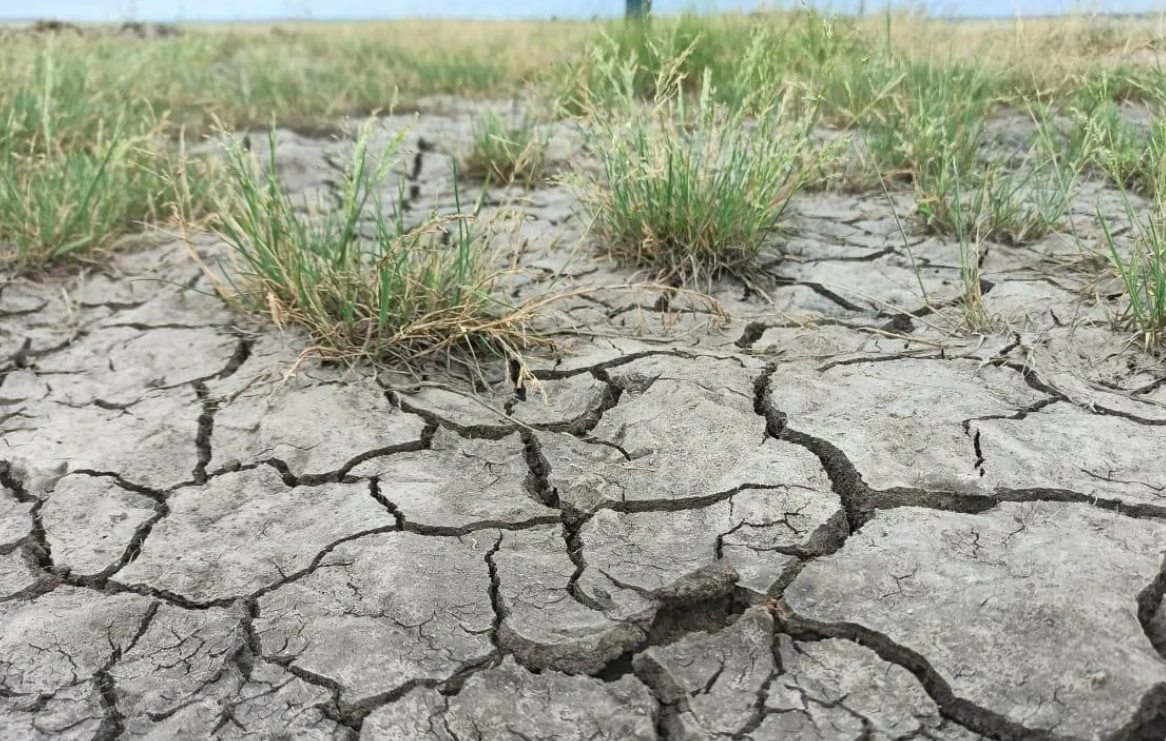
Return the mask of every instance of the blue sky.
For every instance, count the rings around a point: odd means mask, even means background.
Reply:
[[[243,20],[277,18],[357,19],[415,17],[450,17],[491,19],[559,16],[585,18],[594,15],[617,15],[623,12],[624,0],[249,0],[242,2],[235,0],[48,0],[39,4],[21,0],[0,0],[0,18],[19,19],[48,17],[79,21],[99,21],[124,19],[151,20]],[[1110,12],[1166,12],[1166,0],[1030,0],[935,0],[925,4],[935,13],[945,15],[1005,16],[1061,13],[1076,9]],[[667,14],[690,8],[720,10],[751,10],[764,3],[760,0],[654,0],[654,9]],[[810,5],[852,13],[860,0],[811,0]],[[868,9],[882,7],[886,0],[867,0]]]

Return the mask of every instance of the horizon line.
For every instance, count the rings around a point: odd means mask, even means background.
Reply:
[[[60,16],[8,17],[0,16],[0,23],[33,24],[40,21],[54,21],[85,25],[133,23],[164,23],[173,25],[194,24],[233,24],[298,23],[394,22],[431,21],[447,21],[492,23],[577,21],[618,20],[625,16],[621,13],[610,14],[595,13],[587,15],[560,15],[500,17],[440,16],[341,16],[331,17],[295,16],[274,16],[255,18],[150,18],[130,17],[108,20],[73,20]],[[902,9],[897,12],[940,20],[976,21],[981,20],[1034,19],[1050,19],[1080,17],[1101,17],[1125,19],[1146,19],[1166,15],[1166,10],[1141,12],[1106,11],[984,15],[958,14],[935,14],[916,10]],[[687,12],[657,13],[657,17],[674,17],[684,15],[763,15],[769,13],[798,12],[794,10],[756,11],[731,11],[709,14]],[[861,15],[854,12],[840,12],[818,11],[825,15],[844,17],[877,17],[884,14],[880,11]]]

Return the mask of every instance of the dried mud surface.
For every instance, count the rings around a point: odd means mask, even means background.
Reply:
[[[886,199],[824,192],[801,195],[787,241],[746,284],[727,279],[710,289],[733,317],[726,325],[705,309],[662,303],[659,292],[615,290],[631,277],[593,255],[585,218],[571,189],[552,184],[523,195],[498,191],[487,211],[503,228],[504,258],[532,271],[509,288],[518,299],[557,285],[593,290],[560,305],[547,326],[563,329],[559,352],[533,365],[547,396],[513,390],[502,367],[474,391],[455,374],[413,378],[306,362],[288,377],[305,338],[250,324],[221,304],[183,244],[164,244],[79,277],[33,284],[8,280],[0,293],[0,738],[13,739],[625,740],[880,741],[1074,740],[1157,741],[1166,737],[1166,456],[1166,369],[1130,349],[1108,325],[1105,299],[1081,300],[1092,275],[1074,270],[1075,246],[1057,236],[1028,247],[990,246],[984,263],[985,307],[1000,327],[983,335],[958,331],[958,246],[946,240],[901,235]],[[415,210],[453,205],[448,153],[467,141],[471,109],[423,117],[409,136],[423,166],[408,174]],[[304,194],[327,193],[348,143],[281,134],[282,177]],[[1088,185],[1077,199],[1080,219],[1119,203],[1099,185]],[[203,236],[192,247],[210,260],[222,247]],[[565,133],[553,142],[557,157],[572,156]]]

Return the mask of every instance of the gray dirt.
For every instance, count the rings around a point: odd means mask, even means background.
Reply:
[[[1117,305],[1081,291],[1097,278],[1062,236],[1024,247],[987,245],[985,307],[998,329],[969,333],[954,303],[960,284],[957,244],[898,232],[911,199],[819,192],[800,195],[785,246],[775,246],[748,282],[721,278],[709,288],[732,320],[679,297],[665,310],[659,290],[618,288],[634,277],[593,255],[580,202],[568,186],[548,185],[526,194],[496,188],[485,214],[501,232],[499,262],[530,269],[506,289],[521,300],[551,286],[590,291],[558,304],[544,326],[564,330],[557,352],[531,361],[542,387],[514,391],[502,367],[484,366],[476,392],[458,373],[433,370],[426,379],[296,359],[308,341],[292,327],[280,332],[228,311],[182,243],[160,243],[78,277],[0,282],[0,740],[330,739],[336,741],[737,740],[760,741],[1160,741],[1166,737],[1166,456],[1166,370],[1107,323]],[[453,207],[449,154],[466,145],[473,106],[450,104],[412,129],[409,155],[427,140],[411,214]],[[280,132],[280,175],[298,193],[326,193],[349,143]],[[1087,243],[1094,206],[1122,208],[1109,190],[1088,182],[1075,207]],[[583,156],[565,129],[552,140],[557,159]],[[210,262],[224,247],[204,234],[189,246]]]

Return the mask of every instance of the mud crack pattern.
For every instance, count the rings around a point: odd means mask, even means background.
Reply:
[[[1040,273],[1062,246],[1054,238],[1028,249],[995,247],[985,262],[986,308],[1011,328],[993,338],[939,332],[944,313],[923,311],[915,290],[921,283],[940,307],[957,276],[951,243],[916,241],[907,260],[889,206],[878,200],[820,194],[802,196],[792,238],[747,291],[727,281],[712,290],[734,317],[729,327],[648,294],[600,289],[627,277],[571,247],[586,228],[568,192],[552,186],[529,194],[523,216],[495,206],[492,217],[514,226],[513,262],[532,269],[511,291],[528,296],[551,278],[594,289],[562,306],[562,316],[595,331],[564,335],[558,355],[535,362],[542,390],[512,388],[506,368],[488,368],[474,382],[434,373],[425,381],[307,362],[289,377],[305,338],[248,325],[208,295],[206,280],[178,243],[122,257],[108,272],[49,284],[3,283],[0,309],[0,739],[229,739],[414,740],[1147,741],[1166,739],[1166,457],[1166,368],[1127,353],[1102,320],[1106,306],[1076,306],[1069,276]],[[292,137],[282,176],[299,190],[326,187],[325,150],[346,145]],[[437,154],[419,155],[410,190],[419,210],[447,205],[451,173]],[[468,133],[467,116],[423,117],[416,134],[449,149]],[[210,240],[193,245],[208,258],[223,248]],[[1084,316],[1072,330],[1057,317]]]

